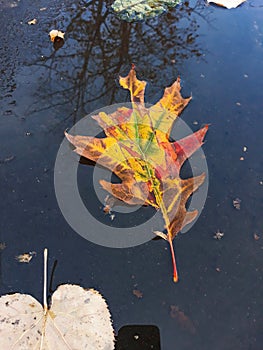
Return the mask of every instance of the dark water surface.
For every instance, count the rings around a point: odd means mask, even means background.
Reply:
[[[116,331],[125,324],[156,324],[160,329],[162,350],[261,350],[263,342],[262,260],[263,250],[263,180],[262,139],[263,115],[262,95],[263,87],[263,10],[260,1],[249,1],[233,11],[206,5],[204,1],[191,1],[155,19],[142,23],[124,23],[114,16],[103,1],[37,1],[2,1],[0,5],[1,114],[0,119],[1,145],[0,152],[1,200],[0,242],[5,242],[6,248],[1,252],[0,293],[20,292],[32,294],[41,301],[42,295],[42,250],[48,246],[50,253],[50,267],[57,258],[58,262],[53,281],[53,288],[62,283],[74,283],[98,289],[108,301]],[[209,191],[205,207],[197,223],[188,233],[179,235],[175,241],[180,280],[178,284],[172,283],[170,255],[165,241],[152,241],[130,249],[112,249],[96,245],[82,238],[69,227],[60,211],[55,197],[53,181],[55,159],[64,131],[88,113],[110,104],[128,101],[129,95],[117,85],[118,74],[128,74],[131,61],[136,64],[139,78],[147,81],[146,101],[152,103],[159,99],[164,87],[172,83],[178,74],[182,77],[183,96],[193,95],[193,99],[182,115],[182,119],[195,130],[205,123],[211,124],[204,147],[209,171]],[[56,28],[66,31],[65,45],[55,52],[48,36],[49,31]],[[92,187],[92,166],[80,165],[81,182],[88,192]],[[19,264],[13,257],[27,251],[37,251],[37,256],[28,264]],[[99,203],[92,196],[94,215],[106,220]],[[234,209],[232,202],[236,197],[241,199],[241,210]],[[212,237],[218,229],[226,235],[220,241]],[[134,288],[144,293],[140,299],[133,295]],[[37,25],[26,24],[33,18],[37,19]],[[255,240],[255,232],[260,238]]]

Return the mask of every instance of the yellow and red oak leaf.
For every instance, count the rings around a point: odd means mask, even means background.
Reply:
[[[208,129],[207,125],[196,132],[176,142],[169,142],[169,136],[173,123],[192,98],[183,98],[181,94],[180,77],[169,87],[165,89],[163,97],[153,106],[146,108],[144,104],[144,95],[146,83],[137,79],[134,65],[126,77],[120,77],[120,85],[131,93],[132,108],[121,107],[111,114],[102,112],[93,117],[105,132],[106,137],[102,138],[65,134],[68,139],[75,147],[75,152],[99,164],[113,172],[120,178],[121,183],[115,184],[100,179],[100,185],[114,197],[128,204],[150,205],[161,211],[168,234],[156,233],[169,242],[171,250],[174,270],[173,275],[174,281],[178,280],[177,271],[172,241],[182,228],[196,218],[198,211],[186,211],[186,203],[191,194],[204,182],[205,174],[182,180],[179,175],[182,164],[203,144],[203,140]]]

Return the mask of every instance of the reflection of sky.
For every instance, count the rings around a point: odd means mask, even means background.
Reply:
[[[51,263],[58,258],[58,265],[54,279],[54,285],[68,281],[99,289],[108,301],[116,330],[124,324],[156,324],[160,328],[163,349],[210,350],[261,350],[262,344],[262,213],[263,209],[262,194],[262,94],[263,88],[261,11],[246,4],[235,10],[228,11],[217,7],[201,5],[203,17],[209,12],[209,21],[194,13],[188,17],[196,19],[199,28],[190,32],[200,36],[194,42],[203,56],[198,58],[189,51],[187,60],[183,58],[184,50],[193,46],[173,46],[179,35],[176,27],[182,24],[181,20],[175,22],[176,10],[147,24],[133,24],[131,34],[111,15],[107,16],[109,29],[115,32],[108,44],[104,38],[106,60],[103,64],[99,42],[94,47],[91,55],[85,56],[91,42],[84,35],[95,35],[93,24],[77,21],[78,6],[53,4],[41,14],[31,3],[32,14],[19,5],[20,12],[4,12],[3,20],[13,28],[5,31],[4,60],[8,54],[14,68],[12,75],[16,88],[15,92],[1,94],[3,111],[11,111],[0,118],[1,141],[1,159],[14,155],[14,160],[0,166],[1,186],[1,203],[0,241],[6,242],[7,248],[1,253],[2,277],[1,292],[23,291],[41,299],[42,249],[49,246]],[[128,74],[130,61],[135,61],[139,77],[147,81],[146,100],[153,103],[161,96],[163,87],[171,83],[179,73],[182,80],[182,96],[193,94],[193,98],[181,117],[196,131],[202,124],[211,123],[204,147],[209,169],[209,193],[204,210],[194,228],[174,241],[181,281],[176,285],[171,282],[171,262],[166,242],[158,241],[130,249],[117,250],[100,247],[83,240],[68,227],[58,209],[53,188],[53,168],[57,150],[62,139],[64,129],[72,126],[72,119],[65,120],[78,107],[77,118],[113,100],[117,102],[128,99],[126,92],[118,88],[116,81],[118,74]],[[65,30],[68,34],[63,48],[54,54],[47,32],[54,28]],[[169,315],[171,305],[177,305],[191,321],[197,331],[193,334]],[[13,257],[27,251],[37,251],[37,257],[28,265],[19,265]],[[37,26],[29,26],[25,23],[38,15],[43,17]],[[90,63],[82,81],[80,75],[87,56]],[[219,242],[212,237],[218,229],[226,234]],[[134,288],[143,291],[143,298],[137,300],[132,293]],[[241,210],[233,209],[232,200],[241,198]],[[123,48],[125,54],[121,60],[112,48]],[[98,91],[104,94],[100,99],[87,103],[88,99],[96,98]],[[81,168],[84,177],[90,178],[89,168]],[[81,91],[85,105],[76,103]],[[159,27],[161,31],[158,44],[156,34]],[[253,233],[259,233],[259,241],[254,240]],[[14,34],[14,27],[19,32],[19,41]],[[96,2],[92,10],[96,19]],[[76,19],[71,26],[67,18]],[[101,208],[97,208],[98,215],[102,215]],[[105,26],[103,36],[108,34]],[[23,65],[24,60],[31,66]],[[0,28],[2,38],[4,28]],[[128,43],[124,38],[132,38]]]

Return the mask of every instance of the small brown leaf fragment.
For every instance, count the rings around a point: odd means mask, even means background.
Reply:
[[[134,289],[133,291],[133,295],[135,295],[138,299],[139,297],[139,299],[143,297],[143,293],[139,290],[138,289]]]
[[[36,256],[36,252],[32,251],[32,252],[22,254],[15,257],[16,260],[21,263],[29,263],[34,255],[35,256]]]
[[[214,234],[213,238],[214,236],[214,239],[221,240],[223,238],[224,234],[225,233],[219,231],[219,230]]]
[[[233,205],[235,209],[240,210],[241,206],[241,200],[239,198],[235,198],[233,201]]]
[[[64,37],[65,33],[58,30],[51,30],[49,33],[50,38],[53,43],[56,39],[57,38],[64,40]]]
[[[12,161],[15,157],[14,155],[11,155],[7,157],[6,158],[1,160],[0,158],[0,164],[4,164]]]
[[[111,211],[117,201],[113,196],[107,195],[104,201],[104,207],[103,209],[104,213],[109,214],[111,214]]]
[[[258,241],[260,239],[260,235],[256,233],[255,232],[253,236],[255,241]]]
[[[0,251],[4,250],[6,248],[6,244],[4,242],[0,242]]]
[[[26,253],[24,254],[22,254],[15,257],[18,262],[23,263],[29,263],[31,261],[32,257],[32,256]]]
[[[103,209],[104,213],[106,214],[110,214],[111,212],[111,207],[109,205],[105,205]]]
[[[30,25],[35,25],[37,22],[37,18],[36,20],[35,18],[27,22],[29,26]]]
[[[191,334],[195,334],[196,333],[196,329],[193,322],[192,321],[182,310],[180,310],[178,306],[174,305],[170,305],[170,314],[171,318],[175,319],[179,326],[181,328],[191,333]]]

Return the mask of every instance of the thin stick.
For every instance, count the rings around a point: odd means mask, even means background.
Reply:
[[[47,263],[48,251],[46,247],[44,250],[44,278],[43,295],[43,300],[44,314],[45,316],[48,310],[47,299]]]

